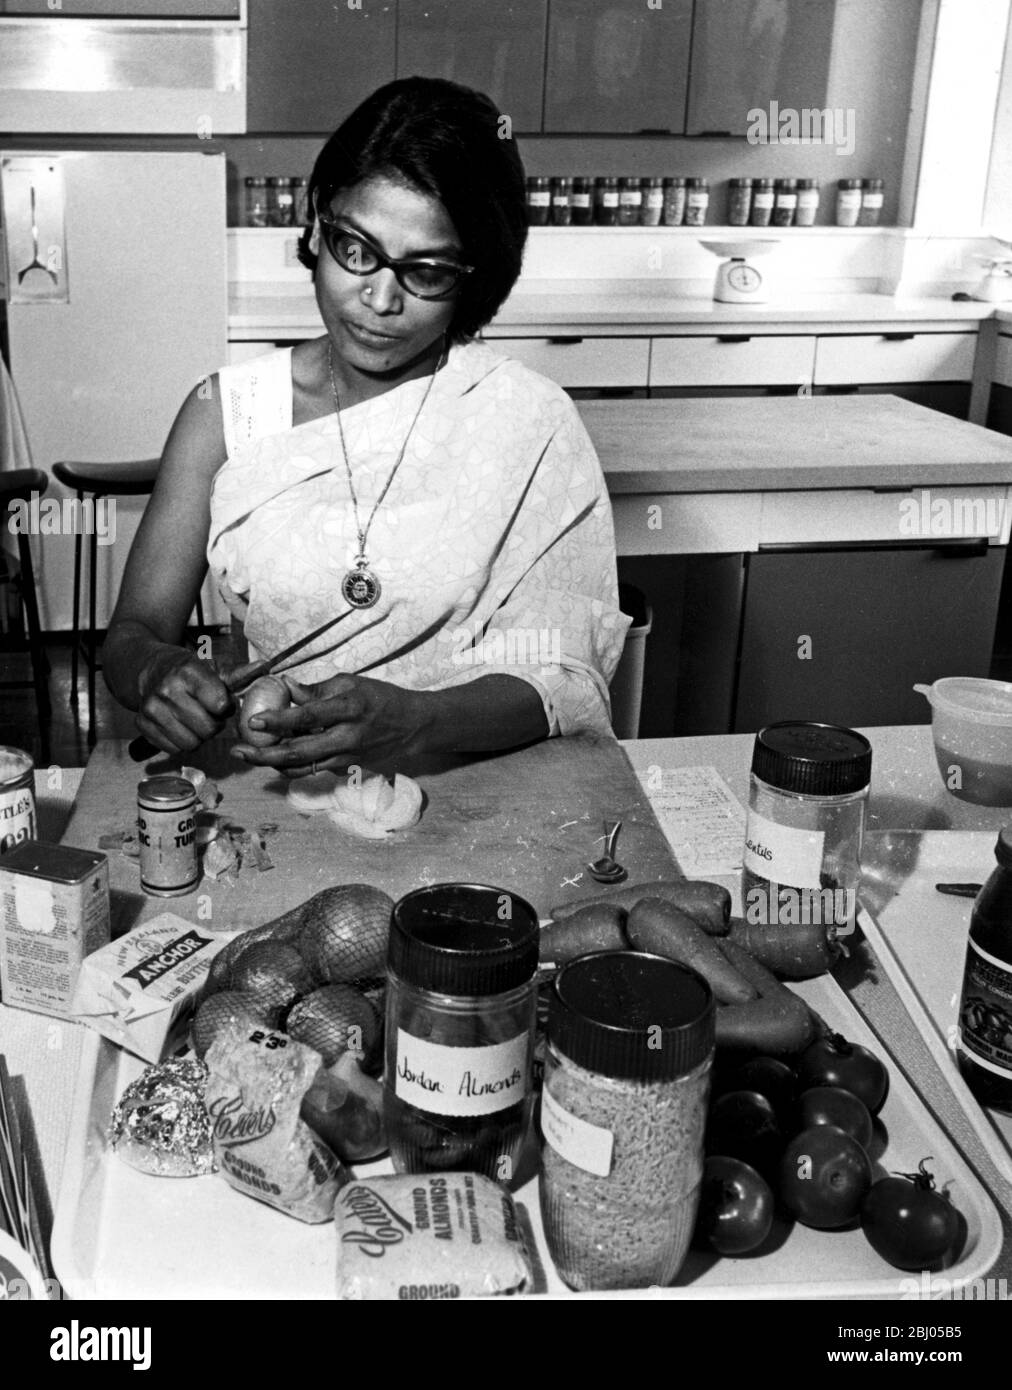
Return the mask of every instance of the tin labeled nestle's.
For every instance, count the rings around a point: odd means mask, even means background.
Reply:
[[[107,857],[102,853],[32,840],[15,847],[0,859],[0,993],[5,1004],[59,1016],[67,1015],[83,960],[110,940],[110,907]]]
[[[37,833],[33,762],[30,756],[22,750],[11,747],[0,747],[0,854],[5,854],[15,846],[36,837]]]
[[[197,796],[192,783],[179,775],[160,775],[142,781],[138,787],[138,827],[141,887],[153,896],[179,896],[191,892],[200,881],[196,837]]]

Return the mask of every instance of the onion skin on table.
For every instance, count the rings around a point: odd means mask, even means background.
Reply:
[[[597,893],[568,901],[551,908],[549,914],[553,921],[561,922],[588,905],[601,903],[614,905],[629,911],[643,898],[661,898],[678,908],[696,921],[708,935],[722,936],[728,933],[731,911],[731,896],[727,889],[720,885],[701,880],[675,879],[636,884],[627,884],[604,893]]]
[[[742,1004],[757,998],[757,991],[737,967],[722,953],[718,941],[708,936],[692,917],[669,901],[656,897],[644,897],[630,911],[626,926],[626,935],[635,950],[659,955],[695,970],[707,981],[719,1004]]]
[[[732,918],[727,939],[745,949],[758,961],[782,979],[801,980],[817,977],[830,971],[844,953],[837,939],[837,930],[833,924],[819,923],[753,923],[741,918]]]
[[[806,1004],[747,951],[732,941],[722,939],[717,944],[727,959],[756,990],[758,997],[746,1003],[717,1006],[715,1022],[717,1048],[730,1051],[758,1053],[775,1057],[787,1056],[800,1052],[812,1042],[818,1031],[817,1021]]]

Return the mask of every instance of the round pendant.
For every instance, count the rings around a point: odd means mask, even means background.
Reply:
[[[364,565],[359,564],[354,570],[348,572],[342,580],[341,589],[344,598],[352,606],[358,608],[367,608],[375,605],[381,594],[380,582],[374,573]]]

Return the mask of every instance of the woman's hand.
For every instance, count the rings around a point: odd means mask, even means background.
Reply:
[[[140,701],[137,714],[137,726],[140,732],[159,748],[168,753],[188,752],[221,732],[234,707],[232,697],[215,668],[209,661],[199,659],[188,649],[163,644],[143,665],[138,678]]]
[[[430,706],[425,692],[412,691],[384,681],[350,675],[338,675],[310,688],[286,677],[295,704],[287,710],[263,711],[249,719],[249,729],[277,736],[281,742],[261,748],[240,742],[233,752],[251,763],[274,767],[287,776],[298,777],[322,770],[341,771],[354,764],[364,765],[420,752],[426,747]]]

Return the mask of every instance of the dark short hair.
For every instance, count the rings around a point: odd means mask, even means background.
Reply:
[[[381,87],[361,104],[330,137],[317,158],[308,188],[308,216],[312,214],[314,193],[323,207],[339,192],[375,175],[396,176],[443,203],[461,241],[465,262],[476,269],[462,281],[448,332],[457,341],[471,337],[492,319],[519,277],[527,234],[525,172],[507,121],[488,97],[462,85],[439,79],[412,76]],[[315,271],[318,258],[309,248],[311,227],[304,229],[297,254],[302,264]]]

